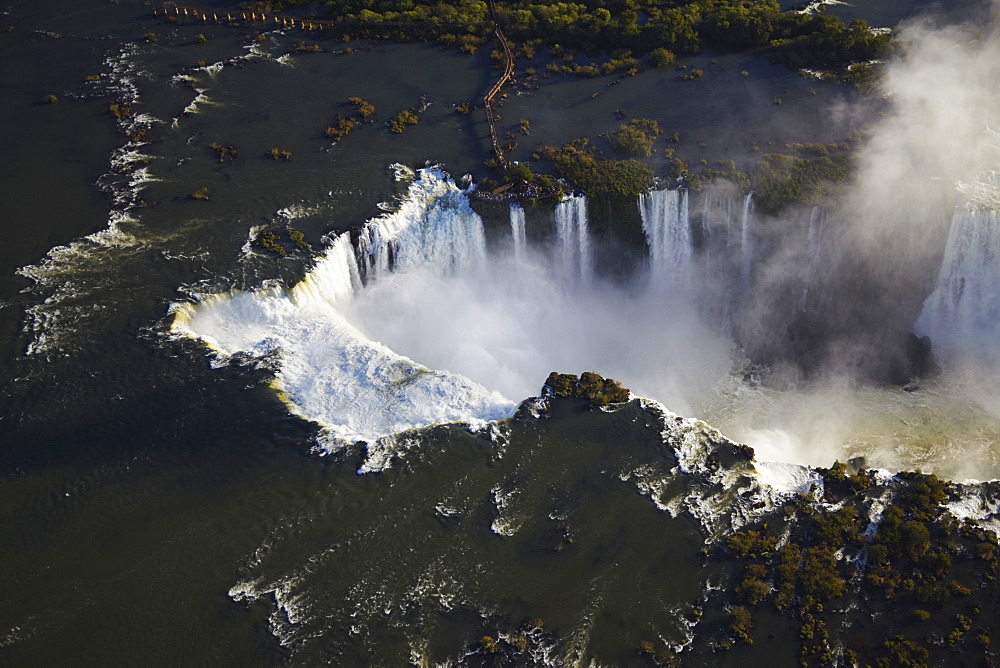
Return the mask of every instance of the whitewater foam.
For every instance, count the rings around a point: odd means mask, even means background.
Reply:
[[[454,268],[485,256],[485,243],[480,225],[479,235],[456,234],[463,221],[473,215],[466,199],[441,171],[424,170],[397,211],[371,221],[360,233],[358,249],[352,245],[349,232],[339,236],[309,274],[289,291],[270,289],[205,297],[198,305],[177,306],[172,331],[203,340],[224,359],[241,352],[257,357],[272,355],[279,361],[274,386],[293,412],[321,424],[325,430],[320,443],[330,451],[346,442],[362,440],[372,443],[366,470],[378,470],[391,460],[394,442],[378,440],[396,433],[435,424],[474,420],[496,420],[511,416],[515,403],[460,375],[446,371],[434,371],[369,338],[346,320],[341,310],[353,300],[364,279],[373,282],[391,271],[417,267]],[[358,256],[365,271],[359,271]]]

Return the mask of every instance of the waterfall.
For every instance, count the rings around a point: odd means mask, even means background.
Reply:
[[[656,286],[668,287],[686,283],[692,258],[691,235],[687,193],[681,190],[662,190],[640,195],[639,206],[643,228],[649,248],[653,281]]]
[[[741,226],[741,282],[742,294],[745,296],[749,295],[751,287],[751,277],[753,257],[753,241],[751,233],[752,203],[752,193],[748,193],[745,197],[743,206]]]
[[[929,335],[935,347],[946,352],[969,351],[981,351],[996,354],[1000,341],[1000,299],[996,296],[1000,286],[1000,214],[994,210],[971,207],[955,214],[952,221],[944,257],[935,288],[924,304],[922,312],[915,325],[916,332]]]
[[[525,220],[525,213],[523,208],[517,203],[512,203],[510,209],[510,217],[512,233],[513,247],[514,257],[519,261],[524,260],[526,245]]]
[[[822,220],[819,207],[814,207],[811,211],[807,235],[807,249],[809,261],[809,267],[798,308],[800,311],[805,309],[807,302],[809,290],[818,271],[821,255]]]
[[[300,306],[318,303],[324,303],[334,306],[340,306],[348,302],[362,284],[354,249],[350,239],[350,233],[343,233],[335,238],[330,248],[312,271],[307,274],[291,291],[292,299]]]
[[[373,443],[380,437],[417,427],[463,420],[491,420],[509,417],[516,404],[455,372],[434,371],[370,338],[348,319],[365,299],[381,309],[381,297],[370,295],[395,280],[409,280],[414,277],[475,276],[486,263],[485,235],[480,217],[471,209],[467,196],[439,170],[423,169],[396,211],[371,220],[362,229],[335,236],[326,253],[303,279],[287,292],[278,288],[210,296],[195,304],[177,305],[171,330],[203,341],[219,354],[220,364],[237,352],[257,356],[275,354],[280,363],[273,386],[292,411],[324,425],[322,440],[332,449],[344,441],[363,440]]]
[[[464,192],[460,190],[440,171],[424,169],[411,186],[407,197],[393,213],[370,221],[358,234],[356,249],[360,275],[367,282],[388,271],[426,266],[445,273],[468,267],[482,267],[486,257],[485,235],[481,219],[472,209]]]
[[[589,285],[592,275],[592,261],[587,216],[587,201],[585,196],[571,196],[559,203],[556,207],[554,213],[560,257],[564,276],[570,281]]]

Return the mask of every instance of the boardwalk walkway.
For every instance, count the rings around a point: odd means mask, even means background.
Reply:
[[[505,84],[512,80],[514,69],[514,60],[510,46],[501,28],[494,0],[488,0],[495,27],[495,34],[505,53],[505,65],[503,75],[485,96],[484,100],[488,123],[490,128],[492,147],[499,163],[505,170],[509,166],[498,141],[496,126],[497,117],[493,107],[493,100]]]

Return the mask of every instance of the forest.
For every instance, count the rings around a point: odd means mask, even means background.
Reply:
[[[663,0],[615,0],[609,3],[585,2],[535,2],[523,1],[497,3],[497,12],[507,37],[518,44],[533,43],[520,53],[530,58],[535,45],[579,49],[591,54],[625,48],[637,53],[656,53],[661,60],[665,51],[679,55],[698,53],[709,47],[743,50],[765,49],[774,61],[797,67],[834,67],[884,57],[891,48],[891,34],[872,30],[860,19],[845,25],[840,19],[823,14],[781,10],[777,0],[697,0],[690,2]],[[493,24],[486,0],[438,0],[432,4],[407,0],[286,0],[244,3],[244,8],[262,11],[309,11],[317,16],[343,24],[345,36],[435,42],[473,53],[492,38]]]

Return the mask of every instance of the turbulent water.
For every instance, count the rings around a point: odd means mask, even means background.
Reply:
[[[455,421],[479,423],[509,416],[519,400],[536,392],[538,380],[554,369],[592,368],[621,381],[635,392],[713,422],[759,449],[762,459],[820,464],[831,458],[865,457],[873,465],[892,469],[918,465],[962,477],[974,477],[993,469],[997,421],[990,406],[967,409],[966,391],[953,380],[927,384],[920,394],[874,388],[858,390],[835,378],[795,393],[768,389],[739,379],[742,356],[728,341],[726,329],[707,326],[705,261],[696,257],[686,193],[680,189],[655,191],[637,201],[649,253],[648,278],[624,287],[597,275],[585,196],[574,196],[555,206],[550,220],[528,218],[520,205],[511,207],[509,241],[487,244],[482,218],[470,208],[469,196],[438,170],[424,169],[414,178],[393,212],[371,220],[355,234],[341,233],[302,281],[286,292],[277,288],[204,298],[198,305],[180,305],[172,329],[206,341],[226,359],[236,353],[276,357],[276,389],[296,413],[322,424],[332,444],[353,440],[374,441],[411,428]],[[987,296],[996,238],[972,238],[995,232],[993,212],[957,214],[938,287],[929,300],[922,323],[935,312],[954,337],[975,322],[990,332],[996,319]],[[731,279],[722,280],[736,299],[751,289],[749,269],[754,243],[750,231],[752,196],[725,206],[737,215],[739,239]],[[803,302],[822,253],[820,214],[814,208],[806,220]],[[528,223],[550,228],[543,240],[529,244],[524,230]],[[822,404],[838,407],[832,414],[822,411]],[[942,293],[954,300],[939,307]]]
[[[575,196],[555,206],[552,216],[555,263],[543,249],[526,245],[519,225],[525,212],[512,208],[513,252],[487,253],[482,219],[470,208],[468,196],[438,170],[422,170],[395,211],[367,223],[357,235],[341,234],[303,280],[287,292],[271,290],[206,298],[200,305],[179,307],[173,330],[203,339],[227,357],[239,352],[279,356],[278,389],[297,412],[322,424],[337,438],[371,440],[410,428],[457,420],[478,422],[510,416],[517,401],[536,392],[538,383],[553,368],[592,367],[621,380],[636,391],[689,408],[728,367],[728,343],[704,327],[684,305],[689,291],[676,256],[690,258],[690,226],[683,193],[662,190],[640,203],[652,247],[649,287],[638,291],[595,281],[585,196]],[[694,364],[685,360],[693,346],[704,352]]]

